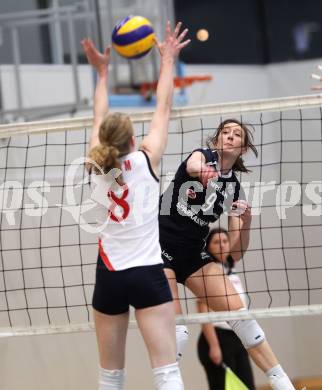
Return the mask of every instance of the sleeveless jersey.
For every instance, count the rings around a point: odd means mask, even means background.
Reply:
[[[209,223],[215,222],[223,212],[231,210],[232,203],[240,198],[241,186],[235,174],[232,170],[226,175],[219,175],[218,178],[209,180],[206,189],[196,177],[191,177],[187,172],[187,161],[194,152],[198,151],[204,155],[207,165],[213,166],[218,172],[218,155],[217,151],[207,148],[195,150],[182,162],[177,171],[174,178],[160,199],[160,211],[159,220],[160,236],[161,240],[180,242],[200,244],[203,239],[205,239],[209,232]]]
[[[102,189],[105,201],[100,203],[97,219],[102,227],[99,236],[99,251],[102,259],[109,271],[116,271],[141,266],[147,266],[162,263],[159,241],[158,216],[159,190],[159,183],[151,168],[148,156],[143,151],[136,151],[125,156],[120,159],[124,185],[117,184],[112,174],[104,175],[95,175],[96,184]]]

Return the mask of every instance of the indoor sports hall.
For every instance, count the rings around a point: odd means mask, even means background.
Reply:
[[[169,186],[178,167],[194,149],[203,148],[222,120],[234,118],[251,128],[258,155],[246,154],[244,160],[251,173],[237,173],[252,211],[249,247],[235,267],[242,284],[247,311],[198,313],[195,296],[185,287],[179,284],[179,298],[184,314],[176,318],[177,324],[188,326],[189,340],[179,364],[186,390],[208,390],[207,378],[197,355],[197,344],[202,324],[233,320],[257,319],[279,360],[297,390],[322,390],[322,93],[322,7],[321,2],[313,0],[146,0],[1,0],[0,8],[0,390],[98,390],[98,353],[93,322],[92,303],[98,247],[98,234],[93,208],[99,197],[90,185],[91,179],[84,166],[93,120],[93,99],[96,77],[79,44],[83,38],[90,37],[101,52],[112,43],[113,26],[129,15],[140,15],[147,18],[160,42],[164,37],[164,28],[168,19],[173,27],[180,20],[189,30],[187,37],[192,41],[181,52],[175,65],[174,92],[167,147],[161,162],[160,194]],[[133,123],[137,145],[146,136],[156,103],[156,91],[160,68],[160,60],[156,47],[140,58],[124,58],[112,46],[109,75],[110,110],[128,113]],[[153,381],[147,352],[131,310],[126,350],[126,390],[153,389]],[[252,365],[257,390],[270,390],[267,378],[256,366]],[[227,227],[227,213],[214,226]]]

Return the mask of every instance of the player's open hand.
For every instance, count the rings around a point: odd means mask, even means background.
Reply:
[[[183,48],[189,44],[191,40],[190,39],[184,40],[185,37],[189,29],[185,29],[180,33],[181,28],[182,24],[181,22],[177,23],[175,28],[172,32],[171,26],[168,20],[166,27],[166,36],[164,42],[159,42],[157,38],[154,39],[161,55],[162,59],[172,59],[176,58],[179,54],[182,48]]]
[[[106,47],[106,48],[103,54],[98,51],[93,42],[91,39],[86,38],[81,41],[81,44],[88,61],[96,70],[99,74],[103,74],[107,71],[107,67],[109,63],[110,59],[110,47]]]

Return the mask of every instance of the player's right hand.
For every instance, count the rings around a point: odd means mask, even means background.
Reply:
[[[212,362],[216,365],[221,365],[223,357],[222,356],[222,352],[220,346],[218,345],[219,346],[210,347],[209,350],[209,356]]]
[[[210,179],[218,178],[218,173],[213,166],[203,165],[201,169],[200,176],[200,180],[203,186],[206,188]]]
[[[110,47],[106,47],[104,51],[104,53],[100,53],[96,47],[91,39],[86,38],[81,41],[81,44],[88,61],[88,63],[92,65],[96,70],[99,74],[104,74],[110,61]]]

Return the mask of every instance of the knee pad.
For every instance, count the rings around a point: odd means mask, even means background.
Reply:
[[[125,370],[123,369],[109,370],[102,368],[100,368],[99,375],[99,390],[124,390],[125,374]]]
[[[265,336],[264,332],[257,322],[256,320],[232,320],[227,322],[239,338],[246,349],[258,346],[260,344],[265,340]],[[240,310],[245,310],[244,308]]]
[[[183,354],[185,348],[187,344],[189,336],[189,333],[187,327],[184,325],[176,325],[176,346],[177,350],[176,359],[178,361],[180,360]]]
[[[184,388],[179,368],[177,361],[176,363],[160,367],[154,368],[153,371],[154,381],[156,390],[183,390]]]

